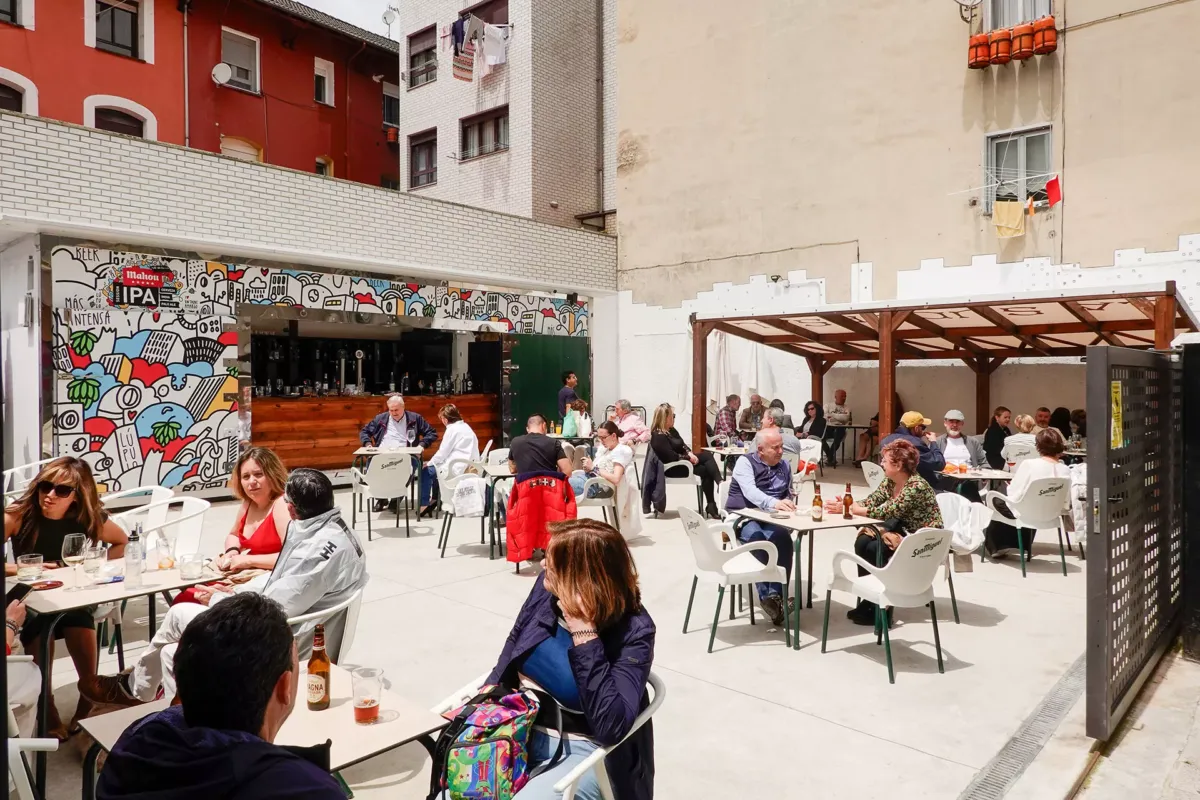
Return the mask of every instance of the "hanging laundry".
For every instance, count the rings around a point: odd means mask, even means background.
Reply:
[[[464,33],[464,42],[478,41],[482,41],[484,33],[484,22],[473,14],[459,19],[465,20]]]
[[[1029,195],[1025,205],[1025,213],[1029,216],[1033,216],[1035,213],[1035,199],[1033,195]]]
[[[508,44],[508,28],[487,24],[484,26],[482,50],[485,63],[490,67],[506,63]]]
[[[1062,201],[1062,193],[1060,180],[1058,175],[1056,175],[1045,183],[1049,206],[1052,207]]]
[[[469,41],[464,44],[462,53],[454,56],[452,63],[452,73],[454,78],[468,82],[472,82],[474,77],[475,45]]]
[[[464,42],[466,21],[466,17],[460,17],[451,25],[451,34],[453,53],[457,58],[462,52]]]
[[[452,25],[446,24],[441,27],[440,40],[441,38],[441,50],[445,52],[451,51],[453,47]]]
[[[997,238],[1013,238],[1023,236],[1025,231],[1024,209],[1023,204],[1015,200],[997,200],[994,204],[992,213],[993,221]]]

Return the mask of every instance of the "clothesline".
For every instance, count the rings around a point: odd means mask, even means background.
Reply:
[[[949,193],[947,196],[953,196],[968,193],[973,193],[988,189],[994,188],[1015,181],[997,181],[981,186]],[[1061,171],[1050,172],[1025,176],[1025,181],[1036,180],[1042,178],[1048,179],[1053,177],[1062,175]],[[992,170],[987,170],[991,174]]]

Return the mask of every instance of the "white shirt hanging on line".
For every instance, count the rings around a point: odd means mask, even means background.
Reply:
[[[483,29],[482,46],[485,64],[490,67],[506,63],[508,43],[508,28],[489,24],[485,24]]]

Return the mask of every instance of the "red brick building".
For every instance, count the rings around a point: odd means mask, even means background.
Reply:
[[[374,185],[397,185],[398,145],[389,142],[388,129],[397,123],[398,43],[289,0],[0,0],[0,108],[192,147],[309,172],[314,171]]]

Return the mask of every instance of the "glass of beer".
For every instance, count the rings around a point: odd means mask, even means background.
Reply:
[[[357,724],[373,724],[378,720],[379,716],[383,674],[383,669],[363,667],[355,670],[352,674],[354,715]]]

